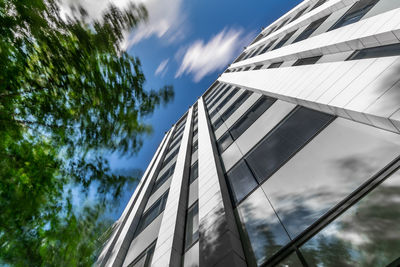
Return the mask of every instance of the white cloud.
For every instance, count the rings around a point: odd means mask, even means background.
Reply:
[[[148,22],[142,24],[129,35],[123,46],[127,49],[142,40],[155,36],[159,38],[163,38],[168,43],[183,39],[185,34],[186,28],[184,21],[186,20],[185,12],[182,9],[182,0],[142,0],[147,9],[149,14]]]
[[[227,29],[225,28],[206,43],[202,40],[198,40],[191,44],[188,48],[184,48],[177,52],[176,58],[181,58],[182,62],[175,76],[176,78],[181,76],[184,74],[193,74],[195,83],[199,81],[205,76],[215,71],[222,70],[242,49],[244,45],[249,43],[250,36],[255,35],[252,33],[243,37],[243,30],[239,29]]]
[[[162,61],[157,68],[155,72],[155,75],[160,75],[162,77],[165,75],[168,68],[167,65],[169,61],[169,59],[166,59]]]
[[[73,5],[81,5],[87,10],[91,18],[99,18],[104,10],[105,10],[111,2],[120,8],[124,8],[131,2],[138,4],[141,3],[145,5],[149,15],[148,20],[140,25],[130,33],[125,33],[126,37],[122,45],[122,49],[128,49],[133,45],[152,36],[156,36],[159,38],[164,38],[166,42],[172,42],[183,39],[185,34],[187,24],[183,23],[186,19],[185,13],[182,9],[182,0],[62,0],[61,7],[62,13],[68,13],[68,6]]]

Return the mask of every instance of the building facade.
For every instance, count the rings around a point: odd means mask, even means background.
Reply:
[[[165,135],[121,217],[114,225],[111,237],[104,246],[97,262],[98,266],[181,266],[185,267],[242,266],[400,266],[400,108],[400,0],[306,0],[263,30],[256,38]]]

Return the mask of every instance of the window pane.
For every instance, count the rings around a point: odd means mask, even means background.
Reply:
[[[192,244],[198,240],[199,234],[198,230],[199,228],[198,207],[198,202],[196,202],[192,207],[188,209],[187,216],[186,226],[185,237],[185,249],[186,249],[192,245]]]
[[[226,109],[226,110],[221,116],[221,117],[225,122],[243,103],[251,96],[252,92],[250,91],[245,91],[236,99],[234,103],[232,103],[230,107]]]
[[[262,65],[258,65],[252,70],[258,70],[262,68],[264,66]]]
[[[294,238],[306,229],[327,212],[377,173],[400,154],[400,136],[374,127],[341,118],[337,118],[322,131],[289,161],[262,185],[274,208],[291,237]]]
[[[262,54],[268,51],[276,41],[278,39],[276,39],[272,41],[259,53]]]
[[[316,56],[314,57],[310,57],[297,60],[293,65],[294,66],[309,65],[314,64],[323,56]]]
[[[243,159],[240,163],[227,173],[227,179],[231,190],[232,196],[235,202],[236,203],[240,202],[244,197],[258,185],[255,179]]]
[[[330,15],[329,15],[315,21],[308,26],[293,42],[294,43],[307,39],[308,37],[312,35],[312,34]]]
[[[271,50],[274,50],[282,47],[292,36],[296,31],[292,31],[294,32],[291,32],[285,35],[285,37]]]
[[[380,46],[378,47],[368,48],[356,51],[348,60],[354,60],[372,58],[385,57],[392,56],[396,56],[400,55],[400,44],[391,44],[393,45]]]
[[[308,7],[307,7],[303,9],[298,12],[290,21],[290,22],[294,21],[302,15]]]
[[[283,245],[287,244],[290,240],[284,229],[278,219],[264,194],[261,188],[260,188],[255,191],[236,208],[242,226],[241,230],[242,240],[249,266],[254,266],[250,263],[256,262],[258,266],[265,262],[268,258],[276,253]]]
[[[221,117],[217,119],[213,124],[213,129],[215,130],[219,128],[223,123],[223,121]]]
[[[232,136],[235,140],[245,131],[264,113],[276,100],[268,97],[262,96],[240,119],[231,127],[230,132]]]
[[[223,136],[222,135],[218,141],[217,141],[220,153],[221,153],[226,150],[225,149],[229,147],[233,141],[233,140],[228,130]]]
[[[346,14],[337,22],[328,30],[333,30],[354,23],[358,21],[380,0],[360,0],[352,6]]]
[[[153,193],[164,184],[173,173],[174,172],[175,164],[173,164],[161,177],[157,179],[152,189],[152,193]]]
[[[324,4],[327,0],[320,0],[309,10],[311,11]]]
[[[189,183],[191,183],[196,179],[198,178],[198,161],[197,161],[191,166],[190,173]]]
[[[276,63],[272,63],[268,68],[269,69],[275,68],[279,68],[283,63],[284,62],[274,62]]]
[[[332,120],[333,116],[306,108],[301,107],[298,108],[282,122],[277,126],[275,130],[264,139],[246,158],[250,166],[254,172],[258,181],[261,182],[268,178],[309,140],[316,134],[328,123]]]
[[[337,218],[301,247],[301,251],[307,261],[313,266],[387,266],[400,257],[400,229],[399,225],[400,219],[400,175],[398,171],[365,197]]]

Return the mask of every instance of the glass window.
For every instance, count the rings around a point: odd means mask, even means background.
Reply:
[[[293,35],[296,31],[293,31],[289,33],[284,36],[283,39],[271,50],[275,50],[282,47]]]
[[[198,202],[194,204],[188,209],[187,214],[186,220],[185,237],[185,250],[187,249],[197,241],[199,237],[199,227],[198,206]]]
[[[191,183],[198,178],[198,161],[197,161],[191,166],[190,171],[189,183]]]
[[[311,11],[324,4],[327,0],[320,0],[309,10]]]
[[[228,130],[226,133],[219,138],[217,142],[220,153],[221,153],[227,149],[225,148],[227,148],[232,144],[233,140]]]
[[[193,153],[198,150],[198,140],[197,140],[193,143],[192,148],[192,153]]]
[[[400,55],[400,45],[399,43],[397,44],[387,45],[383,46],[368,48],[360,50],[358,50],[350,56],[348,60],[354,60],[372,58],[385,57],[392,56],[396,56]]]
[[[174,173],[175,165],[174,163],[161,177],[157,179],[152,189],[151,194],[152,194],[166,182],[170,176]]]
[[[272,27],[270,31],[265,35],[265,37],[269,35],[275,31],[276,27],[275,25],[274,27]]]
[[[291,19],[289,23],[296,20],[297,19],[301,16],[302,16],[305,11],[308,7],[307,7],[305,8],[304,8],[301,10]]]
[[[303,107],[299,107],[285,119],[250,152],[246,158],[249,165],[255,174],[258,181],[261,182],[268,178],[306,143],[332,120],[333,116]]]
[[[276,99],[271,98],[264,96],[262,96],[240,119],[230,128],[230,132],[232,136],[235,140],[245,131],[264,113],[276,100]]]
[[[248,71],[251,67],[250,66],[245,68],[244,67],[243,71]]]
[[[258,184],[247,165],[244,160],[243,160],[227,173],[227,178],[231,193],[235,204],[239,203],[244,197],[256,187],[258,186]]]
[[[154,219],[164,211],[165,206],[168,196],[168,191],[167,191],[143,214],[140,220],[134,236],[136,236],[144,230]]]
[[[213,129],[215,130],[219,128],[223,123],[223,121],[221,117],[219,117],[213,124]]]
[[[267,259],[276,253],[279,249],[290,241],[290,240],[284,229],[278,219],[261,188],[258,188],[237,207],[236,210],[241,223],[241,237],[249,266],[260,265],[264,263]]]
[[[226,110],[221,116],[221,117],[225,122],[243,103],[251,96],[252,92],[247,90],[241,94],[231,105],[230,107],[226,109]]]
[[[276,31],[283,27],[288,21],[290,19],[285,19],[276,29]]]
[[[156,242],[155,240],[148,248],[135,259],[132,263],[127,266],[129,267],[150,267],[154,253]]]
[[[269,69],[275,68],[279,68],[283,63],[284,62],[274,62],[276,63],[272,63],[268,68]]]
[[[357,2],[346,12],[346,13],[343,17],[336,22],[328,31],[334,30],[342,27],[359,21],[379,0],[361,0]]]
[[[293,65],[294,66],[309,65],[314,64],[323,56],[316,56],[314,57],[310,57],[297,60]]]
[[[262,54],[268,51],[276,41],[278,39],[276,39],[272,41],[265,47],[264,46],[263,50],[259,53]]]
[[[256,67],[252,70],[258,70],[262,68],[264,66],[260,64],[261,65],[256,65]]]
[[[262,185],[271,203],[291,237],[294,238],[309,227],[330,210],[381,170],[388,164],[399,156],[400,150],[400,136],[371,126],[341,118],[337,118],[322,131]]]
[[[224,107],[225,104],[230,101],[233,96],[238,92],[238,89],[236,88],[234,89],[232,89],[230,93],[225,99],[221,101],[219,105],[216,107],[214,111],[218,111],[217,112]],[[210,119],[211,118],[216,115],[216,112],[212,112],[210,115]]]
[[[179,152],[179,145],[164,161],[162,167],[166,166]]]
[[[210,109],[227,93],[229,91],[230,87],[229,85],[228,87],[227,87],[223,90],[221,90],[221,93],[213,99],[213,101],[209,102],[211,103],[207,105],[207,108]]]
[[[313,22],[292,42],[294,43],[307,39],[308,37],[312,35],[312,34],[330,15],[328,15],[324,17],[317,20]]]
[[[263,38],[263,34],[261,32],[253,41],[250,45],[251,45],[257,42]]]
[[[392,262],[394,267],[400,265],[393,263],[400,258],[400,229],[399,225],[400,219],[400,177],[399,170],[357,203],[341,215],[303,245],[300,249],[305,259],[313,266],[389,266]]]

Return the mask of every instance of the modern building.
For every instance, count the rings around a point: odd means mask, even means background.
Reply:
[[[400,0],[306,0],[263,30],[244,51],[165,135],[121,217],[114,225],[114,229],[97,262],[99,266],[165,266],[182,267],[289,266],[400,266],[400,102]]]

